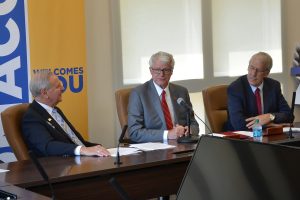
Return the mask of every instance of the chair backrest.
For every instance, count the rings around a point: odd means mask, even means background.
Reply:
[[[127,125],[128,121],[128,106],[129,98],[132,88],[123,88],[125,89],[120,89],[115,92],[115,97],[117,112],[121,129],[126,125]],[[127,131],[124,137],[125,138],[129,138]]]
[[[228,85],[216,85],[218,86],[214,86],[204,89],[202,92],[204,104],[206,115],[210,125],[212,132],[218,133],[223,131],[223,127],[228,118],[227,109],[228,105],[227,104],[227,91]]]
[[[23,138],[23,135],[21,131],[21,124],[22,118],[29,105],[28,103],[23,103],[25,104],[20,104],[12,106],[7,108],[2,112],[1,113],[1,117],[3,128],[6,138],[16,157],[18,161],[30,159],[27,146]]]

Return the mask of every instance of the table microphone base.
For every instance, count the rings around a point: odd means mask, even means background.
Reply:
[[[191,135],[187,136],[179,137],[177,140],[178,143],[197,143],[199,139],[199,136]]]

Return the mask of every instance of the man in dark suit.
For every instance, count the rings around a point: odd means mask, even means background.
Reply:
[[[165,141],[169,139],[176,139],[187,134],[188,133],[187,114],[187,110],[176,102],[178,98],[183,98],[186,103],[190,106],[192,106],[188,92],[186,88],[175,84],[169,83],[169,81],[172,75],[174,67],[174,60],[172,55],[165,52],[159,52],[151,56],[149,63],[152,79],[141,85],[133,89],[130,95],[128,109],[128,126],[130,139],[135,142]],[[191,119],[190,133],[195,134],[199,134],[199,125],[192,114]],[[162,103],[164,98],[166,103]],[[167,116],[164,112],[169,113]]]
[[[288,123],[291,121],[290,108],[282,94],[280,84],[278,81],[267,77],[269,74],[272,67],[272,59],[270,55],[264,52],[260,52],[253,55],[249,61],[248,74],[240,77],[229,86],[227,91],[228,97],[228,106],[229,122],[226,129],[229,130],[247,130],[251,129],[256,119],[259,119],[259,123],[264,127],[271,126],[281,123]]]
[[[38,156],[72,155],[103,156],[108,156],[109,152],[105,148],[98,144],[91,143],[84,140],[84,139],[68,120],[63,113],[56,105],[62,100],[63,86],[60,80],[51,72],[47,70],[41,70],[34,74],[30,82],[30,90],[34,98],[33,102],[30,105],[23,117],[22,124],[22,132],[28,147],[31,150]]]

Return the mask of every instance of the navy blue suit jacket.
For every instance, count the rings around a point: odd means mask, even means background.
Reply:
[[[247,79],[247,75],[245,75],[240,77],[229,86],[227,91],[228,97],[228,114],[229,118],[226,129],[229,130],[247,130],[245,119],[251,117],[257,116],[258,113],[255,96]],[[264,113],[274,113],[275,117],[274,123],[289,123],[291,119],[291,112],[290,108],[282,94],[279,82],[273,79],[269,78],[264,78],[263,89],[263,97]]]
[[[35,101],[33,101],[26,112],[23,117],[22,124],[22,132],[25,140],[29,149],[33,151],[36,155],[40,157],[44,156],[67,155],[74,155],[74,151],[77,146],[68,136],[65,132],[60,126],[44,108],[39,104]],[[57,107],[55,107],[60,115],[62,116],[65,121],[77,136],[81,140],[85,146],[93,146],[97,144],[95,144],[85,141],[83,137],[81,136],[67,119],[61,110]]]

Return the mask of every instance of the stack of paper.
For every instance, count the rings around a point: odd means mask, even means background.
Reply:
[[[223,134],[217,133],[214,133],[210,134],[211,136],[220,137],[225,137],[225,135]]]
[[[0,173],[6,172],[10,171],[5,169],[0,169]]]
[[[154,150],[163,149],[175,148],[175,146],[162,143],[158,143],[151,142],[147,143],[133,144],[130,145],[130,147],[133,147],[139,149],[143,151],[150,151]]]
[[[237,131],[233,132],[241,135],[244,135],[249,137],[253,137],[253,132],[249,131]]]
[[[120,156],[134,154],[139,153],[140,151],[139,149],[133,148],[123,147],[119,147],[119,154]],[[111,149],[107,149],[110,153],[112,157],[116,157],[117,152],[117,148],[109,148]]]
[[[295,132],[300,132],[300,128],[296,127],[292,127],[292,131]],[[288,133],[290,129],[290,127],[284,127],[283,130],[284,133]]]

